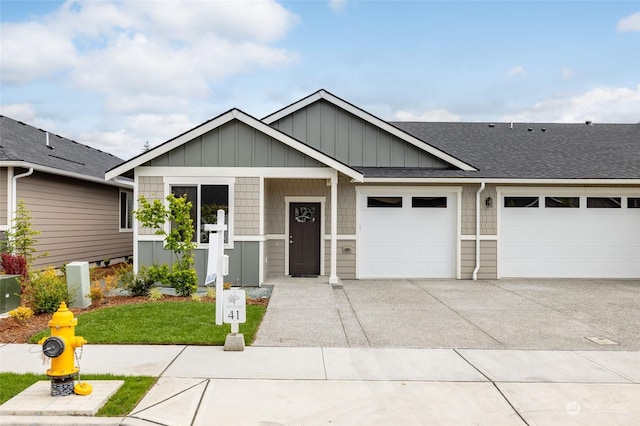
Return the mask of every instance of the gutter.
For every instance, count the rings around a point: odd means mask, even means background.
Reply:
[[[481,205],[480,200],[481,199],[480,194],[484,191],[486,183],[482,181],[478,190],[476,193],[476,232],[475,255],[475,268],[472,275],[472,278],[475,282],[477,279],[478,272],[480,268],[480,232],[481,234],[480,225],[480,209]]]
[[[33,169],[36,171],[62,176],[76,179],[89,182],[112,186],[125,187],[130,188],[134,183],[121,180],[117,181],[110,180],[106,180],[103,178],[95,177],[79,173],[65,171],[60,169],[49,167],[23,161],[0,161],[0,166],[5,167],[16,167]]]

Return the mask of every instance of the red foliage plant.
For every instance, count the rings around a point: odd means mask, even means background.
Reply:
[[[1,253],[1,260],[3,269],[6,274],[11,275],[21,275],[24,281],[28,280],[28,268],[27,263],[25,258],[19,255],[14,255],[7,253]]]

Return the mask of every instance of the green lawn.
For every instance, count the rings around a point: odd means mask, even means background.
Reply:
[[[75,334],[85,338],[89,344],[178,344],[201,345],[223,345],[230,330],[230,324],[215,326],[215,303],[188,301],[161,301],[139,304],[121,305],[102,309],[78,315],[78,323]],[[247,322],[240,325],[240,331],[244,336],[247,346],[254,340],[255,334],[266,310],[265,306],[255,305],[247,305]],[[30,342],[35,343],[41,338],[50,334],[50,330],[46,329],[31,338]]]
[[[104,380],[124,380],[125,383],[120,388],[109,400],[97,414],[97,416],[123,416],[128,415],[156,381],[156,377],[140,376],[121,376],[106,374],[92,375],[86,374],[82,374],[81,381]],[[5,373],[0,373],[0,404],[4,403],[30,386],[38,381],[49,380],[46,375]]]

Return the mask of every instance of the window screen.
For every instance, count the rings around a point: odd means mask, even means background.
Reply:
[[[447,208],[447,197],[425,197],[421,196],[419,197],[412,197],[412,208]]]
[[[620,197],[587,197],[587,208],[621,208],[622,203]]]
[[[539,207],[539,197],[517,196],[512,197],[504,197],[504,207],[509,208],[535,208]]]
[[[373,196],[367,198],[367,207],[372,207],[393,208],[402,208],[402,197],[381,197]]]
[[[579,197],[545,197],[545,207],[550,208],[579,208],[580,204]]]

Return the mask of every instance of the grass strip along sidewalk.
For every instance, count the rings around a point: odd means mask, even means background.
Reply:
[[[98,412],[97,416],[115,417],[128,415],[156,381],[157,377],[139,376],[130,376],[103,374],[82,374],[82,381],[101,380],[123,380],[124,384],[109,400]],[[0,404],[3,404],[10,399],[38,381],[48,381],[47,375],[30,374],[0,373]]]

